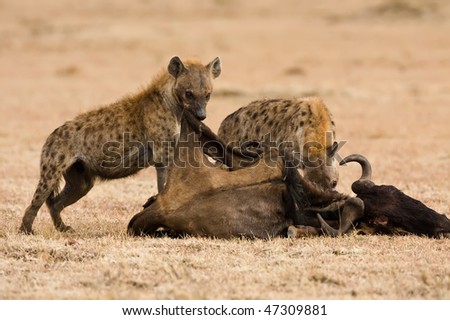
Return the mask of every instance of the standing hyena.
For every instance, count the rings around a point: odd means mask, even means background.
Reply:
[[[40,179],[31,203],[25,212],[20,230],[26,233],[32,233],[32,224],[42,204],[46,202],[56,229],[62,231],[73,230],[70,226],[65,225],[60,214],[64,208],[74,203],[88,193],[97,177],[101,179],[112,179],[126,177],[150,165],[156,166],[157,172],[158,191],[162,190],[166,177],[166,166],[180,130],[181,117],[184,110],[191,112],[202,121],[206,116],[206,106],[212,91],[212,79],[218,77],[222,72],[219,57],[205,66],[196,61],[182,61],[177,57],[173,57],[168,65],[168,69],[160,73],[147,88],[134,95],[127,96],[114,103],[80,115],[56,129],[47,139],[42,150],[40,168]],[[58,189],[61,177],[64,177],[65,185],[62,191],[58,194]]]
[[[295,165],[303,170],[305,177],[327,189],[336,187],[338,179],[338,162],[334,158],[339,145],[335,140],[335,126],[331,114],[321,99],[316,97],[311,97],[300,99],[282,99],[260,100],[252,102],[248,105],[227,116],[221,124],[218,134],[222,140],[235,148],[247,141],[261,141],[266,145],[278,147],[283,154],[293,161]]]

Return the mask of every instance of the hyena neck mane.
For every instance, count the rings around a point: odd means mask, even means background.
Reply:
[[[310,156],[321,158],[325,157],[327,148],[330,148],[333,144],[334,140],[335,130],[333,127],[331,117],[323,103],[319,98],[312,97],[308,100],[313,100],[317,103],[310,104],[311,116],[310,120],[314,125],[305,130],[305,141],[310,141],[315,143],[315,147],[308,150]],[[332,139],[327,140],[327,134],[332,134]]]
[[[137,106],[146,106],[150,111],[154,111],[152,109],[161,105],[165,105],[180,121],[183,109],[181,104],[176,97],[173,91],[173,88],[177,80],[171,76],[166,70],[162,70],[148,85],[135,94],[128,95],[123,98],[121,102],[126,102],[125,105],[130,107]]]

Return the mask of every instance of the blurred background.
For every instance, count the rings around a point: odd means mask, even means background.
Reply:
[[[190,1],[140,0],[133,1],[105,0],[80,1],[64,0],[0,0],[0,110],[3,121],[0,131],[1,194],[14,209],[7,209],[20,217],[37,181],[40,149],[48,134],[55,128],[80,113],[114,101],[124,95],[135,92],[150,82],[153,76],[167,65],[171,57],[197,58],[206,63],[218,56],[222,59],[222,74],[215,82],[214,93],[208,107],[208,116],[205,122],[215,130],[226,115],[255,99],[267,97],[300,97],[310,95],[321,96],[335,116],[338,139],[348,141],[341,151],[343,156],[353,152],[365,154],[373,162],[376,181],[394,184],[430,203],[442,211],[448,212],[450,183],[450,2],[443,0],[351,0],[333,1],[265,0],[259,1],[213,0]],[[357,168],[343,168],[341,190],[347,190],[357,174]],[[154,174],[151,168],[142,179],[141,175],[136,179],[144,185]]]

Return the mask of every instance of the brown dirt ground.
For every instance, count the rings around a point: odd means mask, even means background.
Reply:
[[[72,235],[59,234],[53,229],[47,209],[42,209],[34,225],[37,236],[17,235],[21,217],[37,184],[40,149],[47,135],[60,124],[78,114],[137,90],[168,64],[171,56],[197,57],[206,63],[218,55],[222,59],[223,73],[215,82],[215,92],[209,105],[207,122],[215,131],[226,115],[258,97],[299,97],[312,94],[321,96],[333,112],[338,128],[338,138],[347,142],[340,154],[362,153],[372,161],[375,182],[393,184],[442,213],[449,214],[450,196],[450,2],[443,0],[415,0],[325,1],[267,0],[255,2],[225,1],[140,1],[100,0],[94,1],[0,0],[0,110],[3,123],[0,129],[0,298],[7,299],[310,299],[450,299],[450,241],[417,237],[351,236],[335,239],[276,239],[265,241],[196,239],[134,239],[125,235],[126,224],[148,196],[155,192],[155,169],[148,169],[131,178],[98,184],[89,195],[65,211],[64,219],[78,231]],[[358,173],[354,166],[341,169],[340,190],[346,192]]]

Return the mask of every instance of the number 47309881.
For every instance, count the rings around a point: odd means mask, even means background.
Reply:
[[[302,315],[306,316],[313,315],[320,315],[327,316],[326,309],[326,305],[273,305],[269,305],[264,309],[264,313],[271,315]]]

